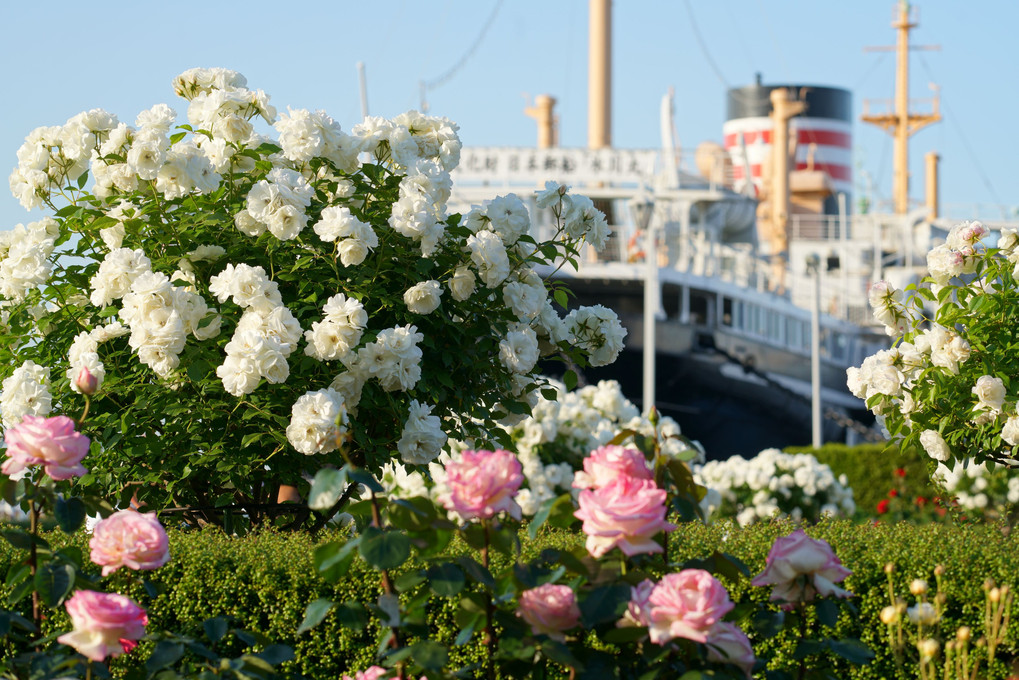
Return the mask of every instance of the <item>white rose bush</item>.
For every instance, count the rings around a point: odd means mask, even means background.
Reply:
[[[308,491],[307,479],[322,468],[351,462],[377,474],[390,459],[417,466],[436,459],[449,433],[494,445],[502,433],[496,421],[526,415],[543,387],[535,369],[541,357],[560,352],[579,366],[609,364],[622,348],[623,331],[615,315],[603,307],[575,309],[562,318],[551,299],[565,306],[565,290],[550,294],[536,267],[576,263],[581,245],[603,246],[609,231],[604,217],[586,200],[551,182],[537,197],[538,205],[554,212],[559,230],[549,242],[534,241],[524,200],[510,194],[462,216],[445,212],[460,146],[455,123],[410,111],[391,120],[370,117],[347,132],[323,111],[277,110],[263,91],[249,89],[243,75],[224,69],[191,69],[172,82],[185,115],[162,103],[140,113],[132,125],[98,109],[28,134],[9,185],[26,210],[41,208],[48,214],[4,234],[0,243],[0,307],[3,325],[0,413],[5,430],[29,415],[46,416],[66,408],[84,368],[90,377],[91,471],[76,482],[81,491],[157,509],[184,508],[188,520],[222,522],[225,506],[257,523],[274,503],[281,483]]]
[[[824,516],[851,518],[856,510],[853,493],[844,474],[837,478],[828,465],[819,463],[813,455],[784,453],[777,449],[766,449],[749,460],[737,455],[723,461],[711,461],[693,467],[694,480],[708,490],[701,504],[709,520],[728,518],[735,519],[741,527],[778,517],[817,522]]]
[[[951,466],[957,460],[1015,465],[1019,433],[1019,382],[1019,355],[1013,349],[1014,310],[1019,302],[1019,238],[1014,230],[1003,229],[994,247],[988,245],[991,232],[978,221],[954,226],[944,243],[931,250],[927,258],[929,276],[901,291],[882,281],[871,287],[870,298],[876,317],[896,339],[892,347],[867,358],[860,367],[847,369],[849,387],[882,421],[893,439],[903,446],[918,445],[934,460]]]

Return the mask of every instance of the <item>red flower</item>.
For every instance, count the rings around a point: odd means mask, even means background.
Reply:
[[[905,469],[900,467],[896,469],[894,473],[897,477],[901,478],[905,478],[906,476],[906,471]]]
[[[895,489],[891,489],[888,493],[889,498],[894,498],[898,496],[898,491]]]
[[[884,514],[888,512],[889,503],[889,499],[882,499],[877,505],[876,510],[878,514]]]
[[[924,497],[920,496],[921,497],[917,497],[915,502],[917,506],[922,507],[927,504],[928,500]]]

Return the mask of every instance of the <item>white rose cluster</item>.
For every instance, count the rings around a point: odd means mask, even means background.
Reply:
[[[0,395],[0,411],[4,428],[9,428],[19,423],[25,415],[48,416],[51,410],[53,399],[49,390],[50,382],[50,370],[28,359],[12,372],[10,376],[3,380]]]
[[[531,415],[507,427],[527,481],[516,499],[526,515],[533,515],[543,502],[565,491],[571,491],[574,472],[591,451],[607,443],[622,430],[631,430],[646,436],[654,435],[654,427],[623,394],[618,382],[609,380],[568,392],[560,382],[548,380],[557,398],[551,401],[539,393]],[[657,427],[664,454],[685,460],[703,460],[704,455],[697,442],[691,442],[681,437],[678,422],[667,416],[661,416]]]
[[[740,456],[734,456],[724,461],[711,461],[693,467],[695,481],[711,490],[702,506],[708,519],[734,518],[741,527],[776,516],[789,517],[795,520],[818,521],[822,516],[851,517],[856,509],[852,491],[844,475],[836,478],[829,466],[820,463],[811,454],[788,454],[776,449],[767,449],[748,460]]]
[[[886,333],[892,337],[900,335],[910,327],[914,318],[903,304],[903,292],[885,281],[878,281],[871,286],[868,292],[868,299],[873,311],[876,320],[885,326]]]
[[[200,340],[207,339],[208,331],[198,326],[210,311],[203,298],[188,287],[173,286],[166,274],[146,270],[131,282],[130,291],[123,296],[120,315],[131,331],[128,344],[137,354],[139,361],[148,366],[160,377],[167,378],[180,365],[179,357],[184,348],[188,334]]]
[[[59,233],[57,222],[50,217],[27,225],[18,224],[12,231],[0,234],[0,294],[10,300],[18,302],[24,300],[30,290],[46,282],[52,273],[52,265],[49,260]]]
[[[988,236],[989,231],[981,222],[970,222],[955,226],[949,233],[945,243],[934,248],[928,253],[927,260],[928,270],[936,285],[944,286],[954,277],[975,273],[979,259],[978,253],[983,239]]]
[[[171,106],[161,103],[139,113],[132,126],[97,108],[57,126],[36,128],[25,140],[9,185],[25,208],[48,207],[55,215],[0,236],[0,314],[12,329],[30,327],[7,351],[1,402],[5,427],[27,413],[45,413],[79,387],[74,380],[86,367],[104,390],[122,389],[140,436],[158,436],[182,452],[164,472],[180,478],[186,457],[192,474],[216,477],[209,452],[224,450],[262,474],[271,430],[289,418],[290,465],[272,469],[309,473],[316,467],[299,454],[330,453],[348,428],[376,470],[396,451],[407,466],[433,461],[458,423],[470,423],[472,437],[521,421],[520,408],[502,408],[506,401],[538,404],[537,361],[557,351],[600,367],[621,351],[624,333],[614,313],[604,307],[580,308],[561,318],[538,271],[575,255],[582,239],[599,248],[608,236],[607,222],[591,201],[555,184],[537,198],[557,216],[557,237],[536,245],[526,202],[513,195],[496,198],[463,217],[446,213],[461,147],[456,124],[412,111],[389,120],[369,117],[346,133],[325,112],[289,109],[280,116],[264,91],[249,89],[243,75],[227,69],[190,69],[173,80],[174,91],[186,101],[186,125]],[[184,406],[175,417],[146,410],[156,385],[172,389]],[[105,427],[121,416],[110,399],[94,398],[89,416]],[[228,427],[213,441],[192,424],[216,421]],[[554,485],[569,476],[565,466],[541,472]],[[237,398],[249,396],[244,414],[228,425]],[[258,117],[273,128],[275,140],[255,130]],[[140,361],[153,379],[139,382],[133,372]],[[51,367],[63,393],[49,396]],[[86,262],[65,267],[68,255]]]
[[[286,429],[287,438],[296,450],[306,455],[327,453],[338,448],[347,429],[347,417],[342,395],[330,388],[307,392],[296,401],[292,408],[291,422]]]
[[[956,461],[951,467],[939,462],[932,479],[944,488],[966,514],[972,517],[991,520],[1005,517],[1010,507],[1019,502],[1019,472],[1013,467],[989,462],[979,463]]]

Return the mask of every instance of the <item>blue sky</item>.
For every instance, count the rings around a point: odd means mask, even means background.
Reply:
[[[484,0],[281,2],[178,1],[171,3],[105,2],[2,3],[0,37],[6,107],[0,108],[0,152],[7,175],[25,135],[35,126],[60,124],[79,111],[101,106],[131,124],[138,111],[166,101],[184,118],[185,106],[173,96],[169,81],[178,73],[193,66],[223,66],[243,72],[251,87],[264,89],[277,107],[324,109],[347,130],[361,119],[356,62],[365,62],[370,113],[389,117],[420,105],[420,81],[436,81],[469,55],[445,82],[427,93],[431,113],[458,121],[465,145],[534,145],[535,122],[522,113],[530,95],[549,93],[556,97],[563,146],[586,144],[587,0]],[[865,99],[893,96],[894,55],[864,52],[864,46],[895,44],[891,21],[895,4],[888,0],[616,0],[614,9],[613,132],[615,146],[651,148],[659,146],[659,101],[670,86],[676,89],[676,129],[687,150],[706,140],[722,141],[726,88],[748,85],[760,71],[765,83],[784,82],[842,87],[851,90],[857,120]],[[921,199],[924,152],[935,149],[942,155],[942,199],[958,217],[976,216],[974,204],[1003,204],[1009,212],[1019,205],[1015,113],[1019,108],[1019,63],[1014,48],[1019,3],[1006,0],[930,0],[919,4],[920,27],[912,33],[913,44],[940,45],[940,51],[913,52],[911,98],[929,97],[931,80],[941,85],[944,121],[917,133],[911,145],[912,195]],[[891,195],[892,151],[889,135],[859,121],[853,123],[855,179],[870,173],[878,201]],[[0,194],[0,229],[40,217],[21,209],[4,186]],[[476,49],[470,51],[498,3],[498,11]]]

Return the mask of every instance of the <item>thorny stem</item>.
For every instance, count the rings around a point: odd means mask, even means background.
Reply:
[[[371,492],[372,526],[381,530],[383,527],[377,497],[373,489]],[[384,592],[388,595],[396,596],[388,570],[382,568],[381,573],[381,582]],[[390,645],[394,650],[402,647],[402,643],[399,632],[395,627],[391,627],[392,635],[390,641]],[[397,663],[398,677],[401,680],[406,680],[405,662],[401,661]]]
[[[486,622],[484,634],[484,641],[487,650],[486,669],[486,676],[491,680],[495,679],[494,659],[495,651],[495,641],[493,625],[493,621],[494,607],[491,593],[489,593],[486,603]],[[482,563],[485,569],[489,569],[489,532],[490,528],[488,519],[482,519],[483,537],[483,546],[481,552]]]

